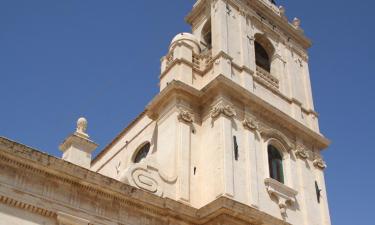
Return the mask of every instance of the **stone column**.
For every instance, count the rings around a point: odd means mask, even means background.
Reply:
[[[252,76],[255,70],[251,70],[251,57],[254,53],[250,52],[253,50],[251,44],[252,46],[252,41],[248,31],[247,24],[247,15],[245,11],[241,10],[240,11],[240,25],[241,47],[241,62],[240,62],[242,69],[241,75],[242,79],[242,86],[251,91],[252,93],[254,88],[253,83],[253,78]],[[255,55],[254,58],[255,60]]]

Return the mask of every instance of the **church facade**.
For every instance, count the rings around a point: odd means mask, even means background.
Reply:
[[[97,147],[87,133],[87,121],[83,118],[78,119],[76,131],[61,144],[62,159],[54,157],[5,138],[0,138],[0,224],[62,224],[66,225],[89,224],[159,225],[163,224],[184,225],[202,224],[213,225],[246,225],[331,225],[324,175],[326,165],[320,152],[327,148],[330,142],[320,133],[317,113],[314,108],[309,72],[307,51],[312,45],[300,27],[301,21],[296,18],[290,23],[286,18],[285,9],[268,0],[198,0],[185,20],[192,26],[192,33],[180,33],[172,40],[166,55],[161,59],[160,93],[148,104],[143,112],[92,160],[92,153]]]

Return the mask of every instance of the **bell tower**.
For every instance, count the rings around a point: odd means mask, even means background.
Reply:
[[[192,33],[181,33],[173,38],[166,54],[161,61],[160,92],[149,104],[144,112],[94,160],[92,169],[109,176],[160,196],[166,197],[197,208],[201,208],[220,198],[227,198],[256,210],[259,214],[254,215],[254,223],[260,221],[264,224],[331,225],[324,176],[325,163],[320,153],[331,143],[319,132],[318,115],[314,108],[308,63],[308,51],[312,42],[305,36],[299,19],[287,20],[285,8],[269,0],[198,0],[186,18],[192,29]]]

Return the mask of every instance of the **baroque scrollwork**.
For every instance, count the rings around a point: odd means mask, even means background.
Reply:
[[[164,183],[172,184],[176,182],[178,178],[178,176],[174,174],[171,177],[161,171],[159,168],[162,168],[155,161],[152,155],[151,157],[131,166],[125,171],[120,175],[120,181],[127,183],[138,188],[152,193],[158,196],[163,196],[164,190]]]
[[[258,130],[259,128],[259,124],[253,119],[246,119],[243,121],[243,125],[246,129],[253,130]]]
[[[313,162],[313,165],[318,168],[323,170],[324,169],[327,167],[326,162],[323,160],[324,159],[318,156],[315,156],[315,158]]]
[[[297,145],[296,150],[295,148],[295,152],[294,150],[296,156],[302,159],[307,159],[309,155],[308,156],[308,152],[303,145]]]
[[[232,105],[228,105],[220,104],[218,105],[213,107],[211,111],[211,116],[212,118],[216,118],[220,116],[222,114],[228,117],[232,117],[236,116],[236,112]]]
[[[180,111],[178,117],[179,121],[185,122],[188,123],[192,123],[194,119],[194,115],[190,112],[186,110],[182,109],[178,110]]]

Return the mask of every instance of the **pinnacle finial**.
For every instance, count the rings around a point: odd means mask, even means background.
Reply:
[[[295,28],[298,29],[300,28],[301,24],[301,20],[298,18],[294,18],[292,23]]]
[[[78,119],[77,122],[77,126],[76,131],[77,133],[86,135],[87,128],[88,123],[86,118],[82,117]]]

